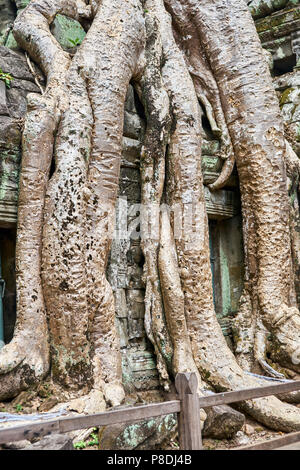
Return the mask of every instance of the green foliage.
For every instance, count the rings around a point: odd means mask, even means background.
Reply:
[[[79,450],[84,449],[89,446],[89,447],[94,446],[99,444],[99,441],[96,433],[97,429],[98,428],[93,428],[93,432],[89,436],[91,440],[87,441],[88,442],[80,441],[74,444],[73,445],[74,448]]]
[[[68,41],[74,46],[76,46],[80,44],[81,42],[80,38],[76,37],[76,38],[74,41],[72,38],[68,38]]]
[[[99,441],[97,435],[94,433],[92,433],[90,437],[93,439],[89,441],[88,441],[87,445],[90,446],[98,445],[99,443]]]
[[[4,81],[5,84],[7,88],[10,88],[11,84],[11,82],[13,79],[13,77],[8,73],[4,73],[0,67],[0,80]]]
[[[74,444],[73,445],[74,448],[77,449],[82,449],[86,448],[86,443],[84,441],[80,441]]]
[[[15,408],[17,412],[21,412],[23,410],[23,406],[20,404],[16,404]]]

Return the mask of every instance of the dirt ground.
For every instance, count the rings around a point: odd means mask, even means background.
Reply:
[[[25,424],[24,421],[17,421],[5,423],[5,419],[3,414],[9,413],[17,415],[20,420],[23,415],[35,413],[51,412],[56,405],[60,402],[63,397],[57,397],[50,383],[48,386],[44,384],[39,390],[23,392],[11,402],[0,402],[0,426],[16,426],[20,424]],[[203,438],[203,446],[205,450],[227,450],[259,443],[276,438],[284,436],[284,432],[276,432],[269,429],[247,417],[246,421],[241,431],[238,432],[234,438],[221,440],[208,438]],[[74,445],[75,450],[98,450],[98,443],[97,441],[98,429],[94,427],[90,432],[86,432],[82,439],[79,437]],[[177,437],[167,442],[161,448],[155,450],[179,450],[179,443]],[[297,448],[297,444],[293,444],[292,449]]]

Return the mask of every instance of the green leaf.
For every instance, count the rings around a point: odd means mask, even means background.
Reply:
[[[13,77],[8,73],[3,72],[3,71],[0,67],[0,80],[4,81],[5,84],[7,88],[10,88],[11,86],[11,82],[13,79]]]
[[[15,408],[17,412],[21,412],[23,409],[22,405],[20,404],[16,404]]]
[[[80,39],[77,37],[74,41],[72,38],[68,38],[68,40],[73,46],[77,46],[80,42]]]
[[[80,441],[76,443],[72,446],[76,449],[81,449],[86,448],[86,443],[84,441]]]

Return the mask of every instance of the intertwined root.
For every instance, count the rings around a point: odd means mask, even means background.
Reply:
[[[83,2],[70,0],[66,2],[59,0],[50,3],[44,0],[33,0],[17,19],[13,32],[20,44],[41,67],[47,78],[47,86],[43,98],[33,97],[26,118],[19,204],[17,262],[18,315],[15,336],[12,342],[2,349],[0,358],[4,383],[1,396],[13,396],[28,385],[44,377],[49,370],[49,354],[47,312],[50,334],[53,378],[71,390],[87,385],[103,391],[107,403],[116,406],[124,399],[120,351],[115,325],[113,293],[104,275],[113,232],[114,208],[117,192],[121,157],[124,104],[129,81],[136,72],[144,42],[144,24],[139,0],[102,2],[92,9]],[[57,13],[63,13],[80,20],[95,14],[94,23],[82,47],[72,61],[51,35],[49,26]],[[54,155],[55,171],[49,182],[49,170]],[[107,56],[111,64],[107,68]]]
[[[16,269],[18,300],[18,311],[14,337],[10,344],[1,349],[0,356],[0,396],[15,395],[29,384],[39,381],[48,373],[50,365],[49,350],[49,337],[40,274],[40,254],[44,198],[51,161],[49,154],[52,150],[53,144],[53,134],[57,123],[53,100],[46,96],[28,95],[28,111],[23,136],[23,154],[19,193],[18,216],[18,236],[16,248]],[[15,378],[12,372],[15,371]]]
[[[270,296],[266,296],[268,303],[264,302],[267,307],[264,317],[255,296],[256,288],[254,275],[249,283],[249,263],[246,263],[246,272],[247,286],[241,298],[239,312],[234,322],[234,331],[237,359],[242,368],[249,371],[261,373],[261,371],[272,377],[282,378],[283,367],[299,372],[299,365],[300,337],[296,334],[299,330],[299,313],[296,301],[294,279],[297,279],[299,268],[299,233],[298,229],[299,219],[299,207],[296,193],[298,185],[300,169],[299,160],[289,143],[285,141],[286,146],[284,157],[287,173],[287,188],[290,197],[289,206],[289,219],[292,261],[290,268],[290,286],[286,291],[289,295],[289,306],[283,302],[273,306]],[[245,239],[245,246],[251,255],[252,263],[251,269],[253,273],[255,237],[250,232]],[[254,212],[249,206],[248,198],[244,204],[247,210],[248,226],[254,224]],[[288,284],[285,278],[284,282]],[[280,370],[275,370],[274,367]]]
[[[47,333],[43,336],[36,337],[36,339],[26,338],[25,330],[24,333],[17,338],[13,338],[12,342],[2,348],[0,358],[0,400],[5,400],[18,395],[21,391],[25,390],[30,386],[36,384],[44,378],[49,372],[50,365],[49,346],[47,339]]]
[[[195,364],[202,377],[218,390],[230,390],[263,385],[262,380],[252,378],[238,366],[224,339],[214,311],[212,298],[207,227],[200,167],[198,163],[201,146],[201,125],[199,119],[199,111],[194,88],[189,76],[185,74],[186,70],[183,58],[173,39],[170,23],[160,0],[149,0],[147,6],[156,19],[162,40],[164,63],[162,70],[163,84],[169,95],[171,108],[176,118],[176,125],[170,136],[170,140],[167,156],[167,165],[169,173],[165,187],[165,200],[171,205],[175,202],[184,206],[188,200],[187,195],[192,187],[194,197],[200,202],[196,216],[201,242],[192,244],[188,236],[172,241],[174,227],[166,214],[162,213],[160,231],[159,279],[167,325],[173,345],[173,366],[176,371],[194,370]],[[282,404],[278,399],[270,398],[245,403],[243,409],[264,423],[278,429],[291,430],[300,429],[300,411],[290,405]],[[271,371],[264,359],[265,349],[257,344],[257,354],[261,364]],[[188,332],[187,337],[182,333],[181,312],[181,305]],[[261,324],[262,339],[265,340],[266,330]],[[156,203],[160,201],[162,191],[157,193]],[[181,332],[178,342],[176,332],[177,326]],[[185,75],[184,89],[180,86]],[[188,360],[190,350],[192,354],[192,361]],[[176,272],[180,280],[176,284]],[[156,256],[151,265],[155,267]],[[276,371],[272,372],[278,376]]]
[[[91,395],[96,396],[101,410],[104,402],[117,406],[124,398],[121,373],[120,348],[114,322],[114,301],[105,273],[112,236],[121,157],[124,102],[129,82],[133,77],[145,107],[147,128],[142,158],[142,198],[145,205],[176,204],[184,211],[187,205],[196,204],[192,229],[175,238],[175,218],[166,212],[159,213],[149,222],[158,238],[142,241],[145,259],[147,331],[157,353],[162,382],[167,388],[170,376],[178,372],[197,371],[201,386],[206,382],[217,390],[232,390],[263,385],[240,368],[225,341],[213,307],[212,280],[210,267],[208,226],[201,169],[201,114],[198,98],[204,103],[214,132],[219,135],[226,158],[222,175],[213,188],[222,187],[230,173],[237,155],[243,199],[246,245],[257,269],[260,291],[257,297],[268,314],[262,325],[256,308],[252,342],[257,344],[256,360],[271,373],[265,360],[266,326],[275,338],[273,354],[283,363],[290,364],[295,358],[298,342],[295,332],[300,330],[298,309],[281,305],[279,316],[272,314],[273,299],[269,292],[286,295],[283,278],[272,272],[279,291],[268,281],[273,258],[266,240],[272,239],[287,271],[285,260],[277,238],[268,232],[268,217],[278,217],[274,224],[283,225],[281,201],[285,201],[281,160],[281,131],[264,123],[266,129],[263,134],[247,119],[257,107],[249,103],[250,113],[234,114],[241,103],[248,109],[247,93],[234,86],[237,72],[243,83],[253,84],[242,59],[237,71],[234,63],[234,80],[224,82],[223,77],[232,76],[231,63],[222,48],[232,48],[232,39],[224,27],[225,17],[230,32],[233,21],[244,26],[253,40],[252,24],[244,23],[243,3],[236,0],[227,2],[202,0],[145,0],[145,27],[141,2],[137,0],[103,0],[96,3],[97,9],[84,8],[83,2],[37,0],[31,2],[18,21],[15,32],[20,44],[41,66],[47,77],[47,88],[43,98],[33,98],[26,118],[23,163],[20,190],[17,263],[18,293],[18,321],[14,340],[2,349],[0,355],[0,397],[8,398],[45,375],[49,370],[48,315],[53,361],[52,373],[68,387],[77,389],[88,380],[93,390],[81,400],[86,408]],[[50,34],[49,25],[58,12],[68,13],[78,19],[92,12],[96,15],[87,36],[72,61]],[[285,431],[300,430],[300,410],[272,397],[245,402],[242,409],[268,426]],[[175,42],[171,19],[165,9],[166,3],[174,18],[178,33],[182,25],[193,23],[191,30],[197,40],[186,58],[180,41]],[[265,81],[253,95],[260,104],[267,97],[276,117],[274,95],[270,84]],[[193,68],[203,62],[210,85],[208,92],[196,73],[188,74],[188,57]],[[247,233],[247,223],[261,222],[259,233]],[[254,40],[251,51],[253,61],[260,61],[261,55]],[[222,36],[221,44],[206,24],[211,21]],[[54,154],[56,166],[54,174],[49,182],[49,169]],[[274,154],[278,168],[270,168],[268,154]],[[247,141],[249,135],[261,138],[263,142]],[[256,178],[253,183],[249,178],[251,164]],[[270,202],[274,194],[273,177],[275,182],[276,205]],[[241,350],[248,361],[249,347]],[[267,178],[260,175],[261,165],[266,171]],[[32,31],[32,42],[27,42],[28,31]],[[259,265],[256,242],[262,255]],[[282,227],[284,244],[288,231]],[[255,305],[251,296],[246,308]],[[148,40],[145,48],[145,28]]]
[[[41,244],[45,195],[53,152],[54,138],[61,110],[65,106],[63,87],[65,74],[70,62],[69,58],[50,37],[49,24],[61,7],[61,2],[57,1],[50,5],[43,1],[33,3],[17,18],[13,32],[23,48],[29,52],[34,51],[34,57],[48,76],[48,88],[43,96],[35,95],[28,95],[28,107],[23,136],[23,151],[19,193],[18,214],[18,231],[16,251],[17,305],[17,318],[13,341],[1,350],[0,357],[0,396],[5,399],[15,395],[45,377],[50,368],[49,336],[40,271],[41,267]],[[31,34],[31,43],[26,40],[29,27]],[[39,40],[41,34],[45,34],[42,45]],[[60,95],[60,109],[57,99]],[[56,85],[53,92],[52,85]],[[58,74],[55,78],[55,69]]]

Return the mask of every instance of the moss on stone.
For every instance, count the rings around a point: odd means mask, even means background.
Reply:
[[[282,106],[287,103],[289,103],[289,97],[291,92],[295,90],[294,88],[288,88],[285,90],[284,91],[281,96],[280,102],[280,106]]]
[[[290,23],[299,19],[300,19],[300,12],[299,8],[291,8],[279,14],[267,16],[256,21],[256,27],[258,34],[262,33],[266,31],[273,30],[274,37],[276,37],[276,31],[278,27],[283,27],[286,23]]]
[[[86,34],[84,30],[80,24],[76,21],[69,18],[63,15],[58,14],[55,19],[52,26],[52,33],[63,48],[68,49],[81,44]]]
[[[19,47],[11,31],[9,33],[5,43],[5,46],[13,50],[15,50],[19,49]]]

